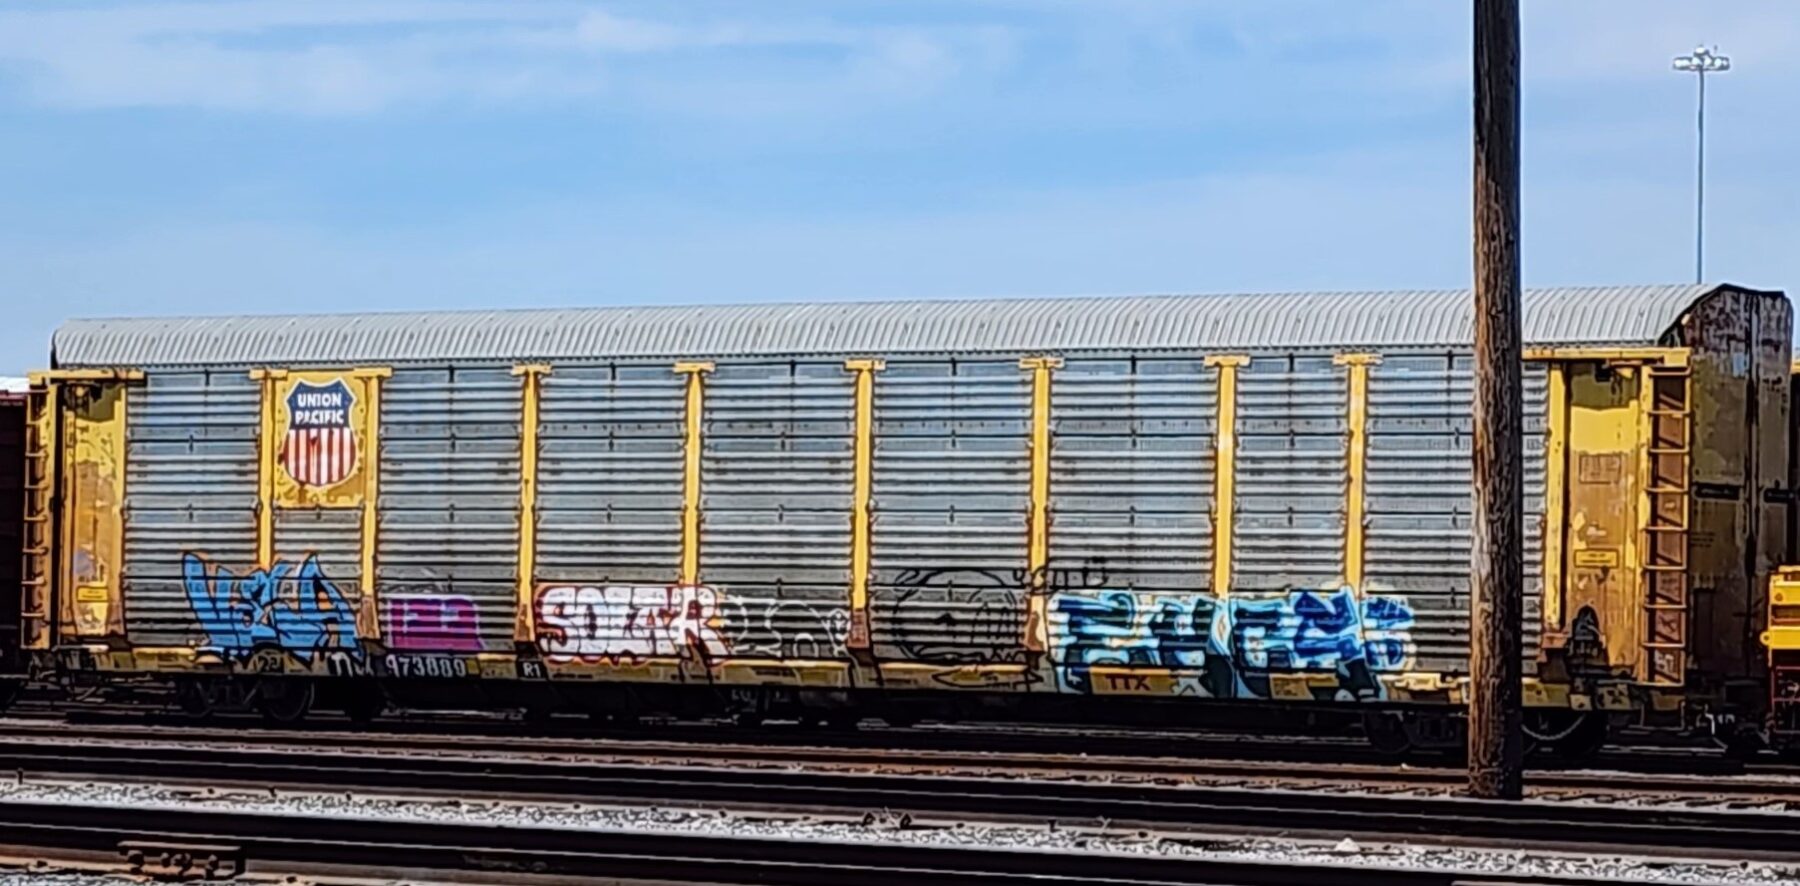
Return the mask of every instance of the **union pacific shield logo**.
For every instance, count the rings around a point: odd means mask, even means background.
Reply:
[[[281,461],[288,474],[302,486],[329,487],[342,482],[354,472],[358,453],[351,417],[354,396],[345,381],[340,378],[322,385],[302,381],[296,383],[287,400],[290,421],[281,453]]]

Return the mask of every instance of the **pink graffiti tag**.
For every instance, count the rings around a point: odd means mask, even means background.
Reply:
[[[424,596],[389,597],[384,599],[387,647],[396,650],[452,652],[480,652],[482,648],[478,631],[477,609],[473,600],[465,596],[434,595]]]

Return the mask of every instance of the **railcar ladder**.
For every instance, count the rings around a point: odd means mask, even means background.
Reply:
[[[53,540],[55,536],[54,511],[56,484],[57,422],[56,405],[59,387],[53,382],[33,386],[28,395],[24,448],[24,488],[25,510],[23,517],[21,579],[20,642],[23,649],[49,649],[51,644],[52,591],[56,565]]]
[[[1643,563],[1643,673],[1645,682],[1660,685],[1681,685],[1686,677],[1689,596],[1688,579],[1689,486],[1691,455],[1691,373],[1686,365],[1652,365],[1645,368],[1649,391],[1646,493],[1648,509],[1644,524]]]

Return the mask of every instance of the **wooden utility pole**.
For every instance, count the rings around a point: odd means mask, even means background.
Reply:
[[[1474,0],[1474,134],[1473,175],[1474,329],[1473,538],[1471,564],[1471,682],[1468,710],[1469,792],[1476,797],[1517,799],[1522,793],[1521,717],[1523,582],[1521,330],[1519,242],[1519,0]]]

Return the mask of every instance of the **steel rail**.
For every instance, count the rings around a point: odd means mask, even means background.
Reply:
[[[705,766],[657,767],[634,763],[382,754],[330,751],[303,753],[219,747],[39,745],[0,747],[0,767],[29,776],[151,780],[171,783],[397,793],[406,795],[628,805],[658,804],[859,814],[875,809],[949,818],[1007,821],[1103,821],[1146,828],[1201,828],[1244,833],[1307,834],[1334,840],[1347,834],[1366,839],[1414,839],[1667,856],[1671,853],[1800,861],[1800,815],[1736,810],[1566,802],[1493,802],[1443,795],[1382,794],[1351,790],[1285,790],[1253,787],[1140,783]]]
[[[1111,884],[1115,886],[1409,886],[1565,886],[1601,882],[1590,878],[1476,874],[1395,866],[1246,861],[1177,854],[1011,849],[874,841],[820,841],[534,826],[431,822],[401,819],[307,817],[253,812],[0,802],[0,832],[9,846],[39,852],[119,852],[135,866],[164,872],[173,858],[190,875],[202,867],[223,866],[228,872],[353,866],[365,877],[384,871],[481,874],[485,883],[544,876],[604,877],[613,882],[756,884],[784,886],[915,886],[920,883],[972,886]]]

